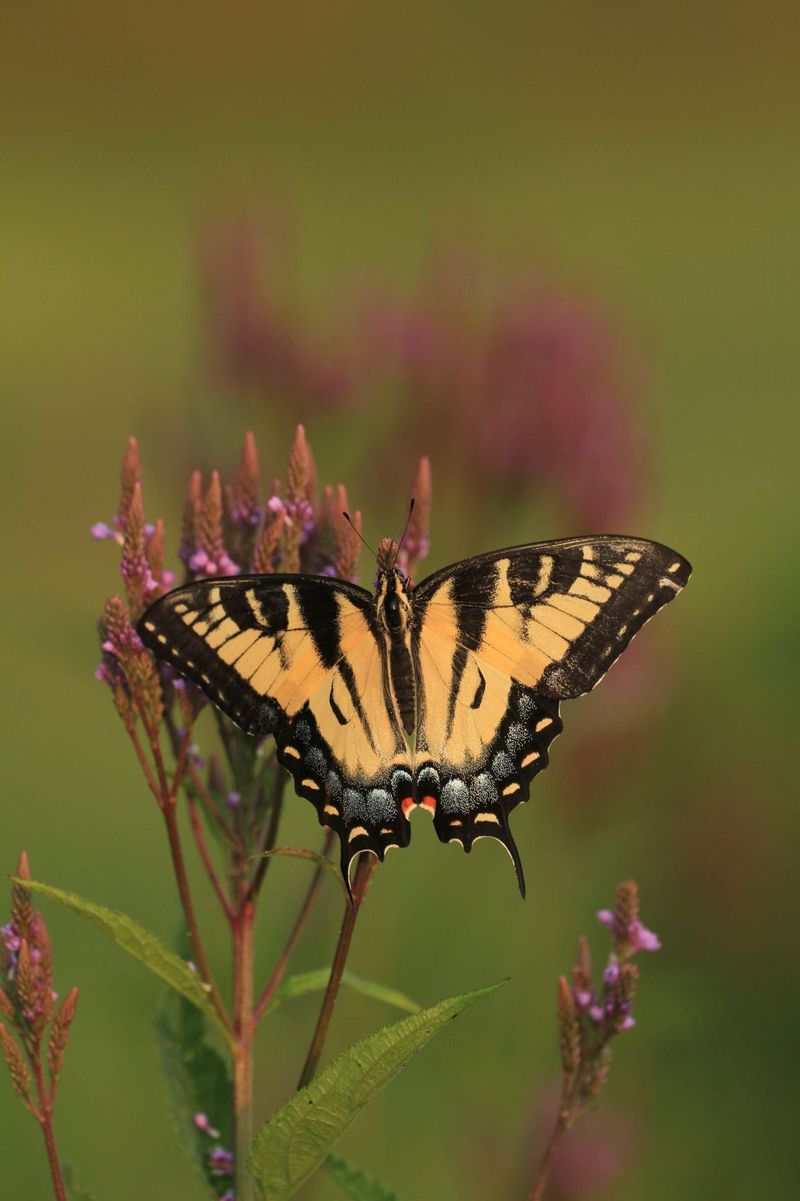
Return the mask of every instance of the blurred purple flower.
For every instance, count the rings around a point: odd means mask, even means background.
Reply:
[[[209,1165],[212,1175],[223,1177],[231,1177],[233,1174],[233,1156],[232,1152],[221,1146],[216,1146],[209,1152],[208,1159]]]
[[[648,477],[645,440],[632,403],[633,375],[631,356],[619,333],[591,301],[565,294],[536,276],[491,284],[480,264],[463,251],[439,256],[413,296],[404,299],[381,287],[337,306],[343,322],[322,340],[309,334],[287,301],[295,272],[293,258],[276,257],[287,241],[284,227],[261,236],[252,220],[222,226],[204,249],[210,338],[222,377],[246,398],[256,391],[268,399],[301,399],[311,408],[364,404],[386,394],[397,399],[398,428],[391,440],[393,460],[399,452],[416,455],[421,444],[436,458],[438,470],[463,477],[464,471],[509,500],[531,486],[559,502],[574,528],[603,529],[625,520],[641,498]]]
[[[614,910],[604,909],[597,912],[597,919],[612,932],[616,955],[623,959],[627,959],[641,950],[652,951],[660,949],[661,943],[657,935],[642,924],[638,915],[638,890],[634,881],[629,881],[619,885]]]
[[[199,1112],[194,1115],[193,1119],[196,1128],[212,1138],[219,1138],[219,1132],[212,1126],[208,1117],[205,1113]]]
[[[214,374],[228,386],[248,397],[254,393],[287,401],[303,402],[306,408],[324,409],[337,408],[349,398],[355,386],[355,360],[340,336],[326,341],[311,335],[289,305],[288,262],[285,249],[289,241],[284,223],[272,225],[271,236],[264,236],[254,221],[242,219],[219,224],[206,238],[201,247],[201,266],[206,304],[207,343],[212,347]],[[275,252],[283,247],[283,263],[279,263]]]
[[[639,921],[635,921],[625,928],[620,928],[612,911],[605,909],[597,912],[598,920],[613,931],[615,936],[626,942],[631,954],[641,950],[654,951],[661,948],[660,938],[653,932],[648,929]]]

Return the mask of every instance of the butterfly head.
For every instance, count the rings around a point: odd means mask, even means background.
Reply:
[[[390,635],[403,635],[407,628],[411,612],[410,581],[397,568],[391,567],[379,571],[375,601],[377,619]]]

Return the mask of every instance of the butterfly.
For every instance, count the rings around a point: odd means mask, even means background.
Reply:
[[[521,860],[510,829],[509,813],[528,797],[531,780],[547,766],[550,745],[561,730],[560,703],[592,690],[645,622],[680,592],[692,572],[686,559],[663,545],[633,536],[591,536],[536,543],[490,552],[447,566],[414,585],[389,558],[380,559],[375,593],[338,578],[301,574],[244,575],[191,581],[154,602],[136,625],[144,645],[194,683],[240,728],[255,737],[274,736],[278,760],[292,776],[297,793],[313,803],[321,824],[339,833],[342,871],[348,887],[353,859],[364,850],[383,858],[388,849],[410,844],[410,812],[418,806],[430,811],[438,838],[469,850],[482,836],[497,839],[512,857],[521,894],[526,893]]]

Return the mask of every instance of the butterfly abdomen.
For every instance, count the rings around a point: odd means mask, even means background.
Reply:
[[[412,733],[416,726],[416,692],[412,659],[407,638],[390,640],[389,655],[389,662],[391,686],[396,699],[403,727],[406,733]]]

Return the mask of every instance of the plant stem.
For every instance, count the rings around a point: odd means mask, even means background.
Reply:
[[[42,1068],[38,1058],[39,1052],[37,1047],[33,1066],[39,1103],[39,1111],[36,1115],[44,1138],[56,1201],[67,1201],[67,1195],[55,1141],[52,1125],[52,1107],[47,1096]]]
[[[284,794],[287,775],[283,768],[276,764],[267,828],[265,832],[263,844],[258,852],[262,857],[254,874],[250,887],[250,897],[256,897],[260,891],[270,860],[264,853],[274,848],[277,837],[283,805]]]
[[[255,904],[246,898],[234,920],[232,929],[233,935],[234,1003],[233,1020],[236,1043],[234,1055],[234,1151],[235,1195],[238,1201],[254,1201],[254,1179],[246,1166],[252,1140],[253,1127],[253,1037],[255,1026],[253,1008],[253,935]]]
[[[318,864],[299,912],[283,950],[256,1004],[254,1012],[254,1020],[257,1025],[266,1012],[272,998],[283,980],[296,947],[317,897],[325,868],[322,864]],[[333,830],[327,830],[321,854],[327,857],[334,835]]]
[[[313,1037],[298,1084],[298,1091],[308,1085],[316,1072],[332,1016],[351,943],[357,917],[366,894],[371,877],[378,860],[372,854],[364,853],[360,857],[356,868],[352,891],[352,903],[347,903],[327,987],[322,1003]]]
[[[203,945],[191,897],[177,822],[177,813],[175,803],[164,805],[162,812],[164,818],[176,881],[192,950],[202,982],[208,986],[210,998],[217,1013],[224,1026],[229,1029],[230,1022],[217,989]]]
[[[529,1197],[529,1201],[542,1201],[543,1196],[554,1158],[563,1137],[569,1128],[573,1116],[571,1110],[562,1106],[560,1110],[542,1159],[537,1176]]]
[[[192,830],[197,848],[205,869],[218,901],[228,921],[232,922],[234,915],[234,911],[224,892],[209,849],[206,840],[196,802],[192,795],[187,795],[187,809]]]

